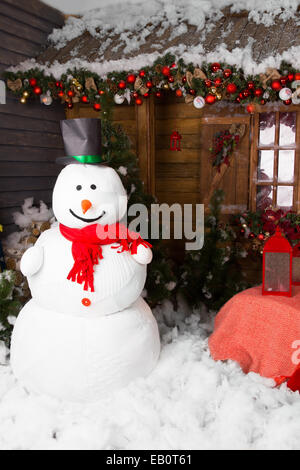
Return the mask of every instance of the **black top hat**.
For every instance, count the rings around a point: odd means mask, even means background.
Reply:
[[[79,118],[75,119],[62,120],[60,123],[61,125],[61,130],[65,148],[66,156],[57,159],[57,162],[64,164],[73,163],[92,164],[103,163],[103,159],[101,156],[101,123],[100,119],[90,118]]]

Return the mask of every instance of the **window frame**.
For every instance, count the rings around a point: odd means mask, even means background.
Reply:
[[[249,180],[249,209],[255,212],[257,211],[256,204],[256,198],[257,186],[294,186],[293,201],[292,211],[300,212],[300,167],[299,163],[300,155],[300,113],[299,106],[292,105],[288,106],[279,104],[273,105],[270,104],[265,106],[260,106],[251,117],[250,130],[250,157]],[[293,183],[278,183],[278,161],[279,149],[285,150],[285,147],[277,144],[266,146],[259,146],[259,118],[261,113],[272,113],[270,112],[276,113],[275,133],[276,135],[275,142],[277,142],[279,138],[279,113],[296,112],[296,131],[294,181]],[[272,181],[268,182],[258,182],[257,177],[258,160],[259,150],[274,150],[275,154],[275,168],[276,170]],[[286,146],[286,150],[292,147],[294,146]]]

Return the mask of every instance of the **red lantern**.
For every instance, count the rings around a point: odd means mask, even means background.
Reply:
[[[274,235],[267,240],[263,252],[263,280],[262,295],[273,295],[292,296],[292,257],[293,251],[291,246],[287,239],[284,236],[280,228],[278,226]]]
[[[170,138],[170,150],[175,151],[181,151],[180,144],[180,142],[182,137],[177,131],[173,131]]]

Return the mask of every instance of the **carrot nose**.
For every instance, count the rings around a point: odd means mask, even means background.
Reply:
[[[83,213],[84,214],[92,207],[92,203],[88,200],[82,200],[81,204]]]

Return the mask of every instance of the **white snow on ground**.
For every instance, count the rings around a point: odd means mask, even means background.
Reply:
[[[99,74],[104,78],[110,71],[137,70],[152,64],[160,56],[168,52],[173,53],[176,57],[200,66],[203,62],[224,61],[231,65],[241,66],[247,74],[265,72],[267,67],[279,67],[283,59],[296,67],[300,67],[300,47],[295,45],[281,55],[271,55],[259,63],[255,62],[252,57],[252,43],[250,37],[248,47],[241,48],[237,46],[232,51],[228,51],[225,44],[219,45],[214,51],[207,54],[203,51],[202,40],[197,46],[191,47],[184,44],[165,50],[154,46],[154,52],[149,54],[138,54],[139,49],[146,41],[149,34],[159,26],[158,36],[163,34],[167,29],[171,27],[173,37],[182,34],[186,22],[197,27],[203,36],[222,15],[222,8],[231,4],[232,11],[237,12],[244,9],[248,11],[249,20],[272,26],[276,18],[285,21],[293,17],[300,4],[300,0],[244,0],[238,0],[234,2],[227,0],[172,0],[153,0],[145,2],[138,0],[120,3],[115,1],[104,0],[100,9],[88,11],[80,18],[70,17],[64,27],[60,29],[55,29],[49,38],[58,50],[87,30],[92,35],[103,40],[98,53],[99,59],[90,64],[83,58],[75,58],[63,64],[57,63],[43,65],[39,64],[33,59],[27,60],[15,67],[10,67],[12,71],[24,71],[36,67],[54,75],[57,79],[70,68],[83,68]],[[101,61],[101,54],[109,45],[109,35],[121,34],[120,46],[124,52],[135,52],[134,56],[128,59]]]
[[[207,345],[209,324],[199,324],[199,315],[192,315],[184,322],[183,306],[177,314],[173,312],[170,304],[166,303],[164,307],[156,310],[163,337],[163,346],[161,356],[157,367],[148,378],[135,381],[126,388],[95,404],[83,405],[63,403],[44,396],[39,396],[26,392],[13,378],[9,365],[4,365],[5,353],[0,349],[0,410],[0,449],[171,449],[300,449],[300,398],[298,394],[293,394],[284,387],[274,390],[272,381],[261,378],[254,374],[244,375],[235,363],[215,363],[210,357]],[[177,326],[172,326],[172,318],[176,318]]]

